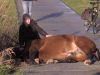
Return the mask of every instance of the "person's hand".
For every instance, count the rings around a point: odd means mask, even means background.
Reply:
[[[46,35],[46,37],[50,37],[54,35]]]

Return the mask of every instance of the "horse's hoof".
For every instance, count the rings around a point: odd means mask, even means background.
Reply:
[[[56,60],[50,59],[45,63],[48,64],[53,64],[54,62],[54,64],[59,62]]]
[[[34,63],[39,64],[39,58],[37,58],[33,60],[36,62]]]
[[[58,63],[58,60],[54,60],[54,63]]]
[[[86,65],[91,65],[92,63],[92,61],[90,60],[85,60],[84,63]]]

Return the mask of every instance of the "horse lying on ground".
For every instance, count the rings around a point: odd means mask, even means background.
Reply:
[[[49,37],[46,38],[40,39],[33,41],[30,43],[26,45],[25,50],[26,52],[24,54],[26,53],[26,55],[22,55],[23,51],[20,51],[18,46],[18,48],[14,47],[10,48],[8,48],[0,52],[0,64],[10,63],[10,64],[14,62],[10,61],[12,60],[6,61],[3,59],[7,56],[10,59],[14,56],[18,58],[22,58],[22,59],[26,56],[28,56],[28,52],[29,52],[29,56],[31,60],[37,63],[43,63],[43,62],[47,64],[51,63],[64,62],[71,62],[75,61],[80,62],[84,62],[86,64],[92,64],[93,62],[93,60],[91,59],[96,58],[98,60],[100,60],[100,52],[96,47],[95,43],[93,41],[86,37],[82,36],[66,35],[58,35]]]
[[[99,52],[100,53],[98,49],[96,47],[95,43],[91,40],[88,38],[84,36],[80,36],[68,35],[55,35],[57,36],[53,36],[45,38],[38,40],[32,41],[31,44],[28,44],[25,49],[28,50],[29,50],[29,55],[31,60],[35,60],[35,58],[38,58],[40,62],[44,62],[48,64],[48,63],[63,62],[71,61],[84,62],[86,64],[91,64],[93,63],[92,59],[95,57],[98,60],[100,60],[100,56]]]

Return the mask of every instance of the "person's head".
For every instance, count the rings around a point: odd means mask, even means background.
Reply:
[[[26,14],[24,14],[23,17],[23,23],[26,25],[30,25],[31,21],[31,19],[30,15]]]

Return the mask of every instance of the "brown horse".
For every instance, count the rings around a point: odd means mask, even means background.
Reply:
[[[41,39],[42,40],[38,40],[32,41],[32,43],[28,46],[26,47],[27,51],[28,49],[30,54],[30,59],[32,59],[39,58],[39,62],[40,61],[47,63],[47,64],[53,62],[65,62],[71,60],[82,62],[84,62],[86,64],[91,64],[92,62],[91,58],[95,56],[99,61],[100,59],[99,55],[99,51],[96,47],[95,43],[93,41],[86,37],[82,36],[66,35],[55,35],[57,36],[53,36]],[[36,56],[37,52],[39,56],[37,58]]]

